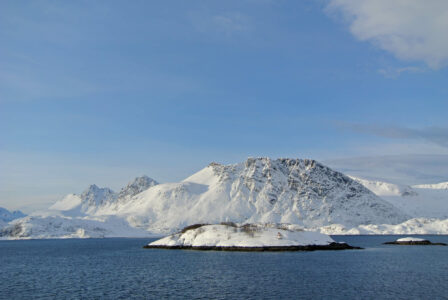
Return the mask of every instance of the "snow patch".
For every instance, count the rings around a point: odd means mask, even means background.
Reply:
[[[403,238],[400,238],[395,241],[397,242],[420,242],[425,241],[425,239],[413,237],[407,237]]]
[[[421,217],[426,218],[435,218],[444,219],[448,218],[448,190],[443,188],[445,184],[415,185],[411,187],[406,185],[399,185],[387,182],[375,181],[352,177],[355,180],[362,184],[367,188],[408,215],[415,218]]]
[[[414,188],[427,189],[446,190],[448,190],[448,182],[444,182],[440,183],[434,184],[429,184],[415,185],[413,186]]]
[[[420,234],[448,234],[448,219],[422,218],[413,218],[402,223],[393,225],[389,224],[377,224],[361,225],[354,227],[349,227],[339,224],[332,224],[332,225],[315,228],[313,230],[323,233],[333,235],[397,235]]]
[[[82,200],[80,196],[74,194],[70,194],[66,196],[65,196],[62,200],[58,201],[52,205],[49,209],[52,210],[66,211],[71,210],[81,205],[82,204]]]

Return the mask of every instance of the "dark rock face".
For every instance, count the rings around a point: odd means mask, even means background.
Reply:
[[[0,237],[15,236],[20,236],[23,230],[22,226],[19,224],[14,224],[0,230]]]
[[[233,193],[231,197],[245,197],[259,214],[267,213],[273,211],[284,212],[292,208],[292,215],[297,218],[290,223],[302,221],[305,226],[313,227],[334,224],[343,224],[351,227],[363,224],[397,224],[409,219],[406,215],[390,204],[374,194],[361,184],[341,173],[331,169],[314,160],[306,159],[294,159],[282,158],[278,159],[262,158],[249,158],[244,163],[235,165],[226,165],[212,164],[214,175],[218,177],[221,182],[225,183],[232,188]]]
[[[82,200],[83,206],[87,208],[92,207],[96,207],[104,205],[111,202],[115,201],[116,197],[116,195],[111,189],[107,188],[100,188],[96,185],[92,183],[80,196]]]
[[[216,251],[233,251],[258,252],[271,251],[275,252],[286,251],[304,251],[327,250],[340,250],[359,249],[363,249],[363,248],[351,246],[345,243],[331,243],[328,245],[317,245],[295,246],[274,246],[252,247],[236,247],[206,246],[176,246],[146,245],[142,248],[149,249],[165,249],[198,250],[207,251],[211,250]]]
[[[151,178],[145,175],[144,176],[138,177],[133,180],[133,181],[128,183],[126,187],[122,188],[122,189],[118,194],[118,201],[123,202],[129,198],[136,195],[149,188],[153,186],[158,185],[158,182]]]
[[[386,242],[382,244],[395,245],[434,245],[447,246],[447,244],[443,243],[433,243],[428,240],[424,240],[422,241],[400,241],[402,242],[397,241],[391,242]]]

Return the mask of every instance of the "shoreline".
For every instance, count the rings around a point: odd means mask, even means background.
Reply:
[[[425,241],[406,241],[398,242],[400,241],[386,242],[382,244],[387,245],[421,245],[428,246],[426,245],[441,246],[447,246],[447,244],[443,243],[433,243],[427,240],[423,240]]]
[[[142,248],[149,249],[157,249],[180,250],[187,250],[210,251],[224,251],[247,252],[280,252],[305,251],[328,250],[359,250],[364,248],[351,246],[345,243],[331,243],[327,245],[315,245],[293,246],[272,246],[252,247],[230,246],[192,246],[176,245],[172,246],[164,245],[146,245]]]

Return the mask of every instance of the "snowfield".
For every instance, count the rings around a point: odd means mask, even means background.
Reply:
[[[41,215],[37,216],[28,216],[22,219],[11,222],[8,227],[4,228],[0,239],[33,239],[56,238],[93,238],[116,237],[154,237],[150,233],[144,230],[132,227],[124,220],[115,216],[95,217],[70,217],[59,215],[50,215],[46,216]]]
[[[380,181],[373,181],[352,177],[350,177],[360,183],[380,197],[396,207],[408,215],[414,217],[448,219],[448,190],[444,188],[447,184],[446,183],[427,185],[417,185],[411,186],[394,184]]]
[[[399,224],[394,225],[388,224],[378,224],[360,225],[356,227],[346,227],[340,224],[335,224],[312,229],[321,233],[337,235],[376,235],[413,234],[448,234],[448,219],[440,220],[441,219],[414,218]]]
[[[5,222],[0,229],[0,238],[28,238],[146,236],[171,234],[189,225],[199,223],[217,224],[223,222],[270,224],[294,224],[300,227],[326,234],[448,234],[448,190],[444,189],[446,183],[431,185],[408,186],[378,181],[370,181],[345,175],[335,171],[313,160],[295,159],[249,158],[245,162],[228,165],[213,163],[180,182],[160,184],[146,176],[138,177],[118,192],[92,185],[79,195],[71,194],[53,204],[48,210],[34,213],[27,217]]]
[[[448,182],[443,182],[441,183],[435,184],[431,184],[415,185],[413,186],[414,188],[427,189],[447,190],[448,190]]]
[[[149,244],[151,246],[185,246],[200,247],[204,246],[221,247],[253,247],[276,246],[295,246],[318,245],[328,245],[335,242],[332,238],[327,235],[315,232],[301,231],[295,231],[286,229],[281,229],[273,227],[271,228],[263,226],[249,225],[246,227],[238,227],[223,225],[206,225],[198,228],[187,230],[186,232],[174,234],[158,240]]]

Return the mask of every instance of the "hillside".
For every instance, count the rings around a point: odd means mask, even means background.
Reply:
[[[351,177],[353,179],[364,185],[378,196],[382,198],[412,217],[419,218],[433,218],[448,219],[448,190],[444,188],[447,183],[435,184],[416,185],[412,186],[396,184],[380,181],[367,180],[359,178]]]
[[[0,227],[4,226],[5,225],[9,222],[13,220],[25,217],[26,215],[20,211],[17,210],[12,212],[4,208],[0,207]]]
[[[25,236],[33,235],[33,224],[51,232],[54,223],[49,216],[57,216],[60,224],[54,230],[60,232],[61,223],[67,222],[76,224],[63,227],[72,230],[64,235],[70,236],[76,233],[76,228],[82,228],[82,220],[103,220],[94,227],[100,229],[103,225],[109,236],[115,234],[109,229],[117,227],[112,224],[118,219],[126,222],[130,228],[136,228],[150,233],[161,234],[170,233],[193,223],[218,223],[224,221],[244,223],[291,223],[307,228],[313,228],[335,224],[352,227],[364,224],[397,224],[408,219],[407,215],[375,194],[358,182],[313,160],[303,159],[285,159],[251,158],[242,163],[227,165],[213,163],[180,182],[159,184],[146,176],[137,178],[117,193],[107,188],[102,188],[92,185],[79,195],[72,194],[52,205],[48,211],[33,214],[32,218],[18,220],[14,224],[18,228],[22,228],[18,236]]]

